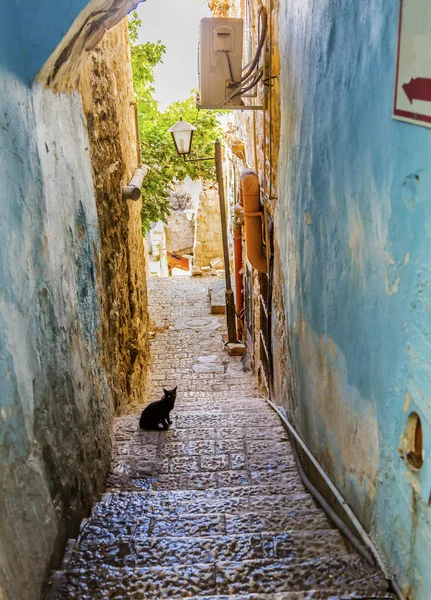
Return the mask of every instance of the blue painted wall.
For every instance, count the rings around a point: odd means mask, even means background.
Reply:
[[[39,0],[35,2],[28,0],[20,4],[19,17],[19,23],[21,34],[26,46],[26,56],[29,79],[33,81],[47,59],[54,51],[66,34],[79,13],[89,4],[89,0],[72,0],[62,1],[60,11],[58,3],[51,0]]]
[[[368,530],[404,588],[417,600],[430,599],[431,506],[431,337],[430,248],[431,216],[431,130],[392,120],[399,1],[280,0],[281,105],[282,117],[279,192],[280,249],[284,275],[284,300],[298,393],[291,408],[300,432]],[[401,455],[408,414],[414,410],[421,416],[426,460],[420,472],[410,469]]]
[[[87,138],[79,94],[58,95],[31,84],[36,74],[86,2],[77,0],[63,3],[46,0],[42,2],[1,3],[0,10],[0,302],[0,597],[6,600],[20,598],[37,599],[55,551],[61,552],[70,525],[77,525],[94,498],[102,491],[110,457],[111,398],[99,356],[100,299],[96,276],[99,257],[99,232]]]
[[[0,66],[9,71],[26,84],[31,85],[40,70],[61,41],[83,8],[90,3],[86,0],[70,0],[61,3],[61,11],[58,10],[58,3],[53,0],[43,0],[36,2],[29,0],[18,2],[2,2],[0,8],[0,28],[2,52],[0,56]]]

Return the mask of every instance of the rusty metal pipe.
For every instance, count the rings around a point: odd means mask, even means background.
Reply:
[[[262,212],[260,206],[260,190],[257,172],[247,168],[241,175],[241,185],[242,199],[244,210],[245,233],[246,243],[246,251],[247,257],[252,267],[261,272],[268,273],[268,263],[267,258],[264,252],[262,226]]]

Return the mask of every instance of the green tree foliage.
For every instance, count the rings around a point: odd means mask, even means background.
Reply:
[[[143,163],[151,168],[144,179],[142,191],[143,195],[142,223],[144,233],[149,230],[151,221],[165,220],[169,213],[169,192],[174,181],[183,181],[187,175],[194,180],[200,178],[207,180],[215,180],[215,167],[213,161],[193,162],[186,162],[177,155],[172,137],[168,130],[180,118],[198,127],[193,136],[193,153],[187,158],[214,156],[214,143],[217,138],[222,139],[224,133],[217,118],[223,111],[198,110],[195,105],[195,94],[184,100],[172,103],[168,108],[161,112],[154,97],[155,89],[154,69],[161,60],[167,49],[161,42],[153,43],[137,44],[138,30],[142,23],[134,11],[129,24],[134,90],[138,109]]]
[[[155,84],[154,69],[162,60],[163,56],[166,52],[166,48],[160,40],[156,43],[148,42],[144,44],[137,44],[138,36],[138,30],[142,24],[136,11],[134,11],[129,22],[129,33],[131,53],[131,59],[135,99],[138,105],[139,115],[147,115],[149,119],[158,112],[157,103],[154,98]]]

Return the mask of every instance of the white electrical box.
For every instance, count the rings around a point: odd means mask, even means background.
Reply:
[[[198,65],[200,94],[197,103],[198,108],[238,108],[244,105],[240,96],[235,96],[224,103],[229,90],[229,84],[240,81],[242,71],[243,49],[243,20],[234,18],[203,18],[200,26],[199,61]]]

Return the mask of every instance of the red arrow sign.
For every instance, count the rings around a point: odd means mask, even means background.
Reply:
[[[407,83],[402,86],[405,93],[408,98],[410,103],[412,104],[413,100],[419,100],[429,102],[431,102],[431,79],[423,78],[412,78],[409,83]]]

